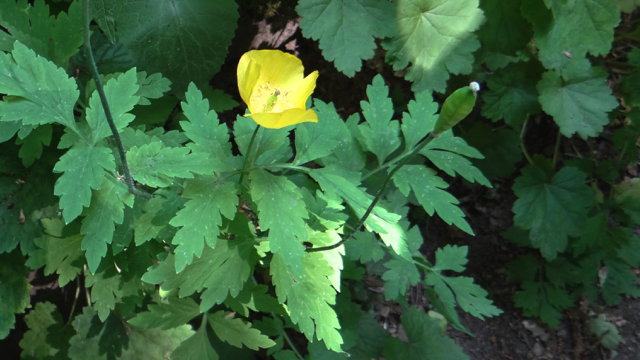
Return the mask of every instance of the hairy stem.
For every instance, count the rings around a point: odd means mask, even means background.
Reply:
[[[377,194],[364,214],[349,234],[344,236],[342,240],[334,244],[327,246],[315,248],[310,248],[304,249],[308,252],[316,252],[332,250],[340,246],[353,237],[360,230],[380,199],[393,175],[403,166],[416,154],[420,152],[434,137],[432,133],[428,133],[430,134],[417,146],[409,153],[390,171]]]
[[[246,169],[248,160],[250,157],[254,141],[261,126],[257,124],[256,128],[253,133],[251,138],[244,158],[243,165],[241,172],[240,177],[238,184],[241,185],[244,178],[244,176],[247,170]]]
[[[119,134],[114,122],[98,71],[91,48],[90,38],[91,34],[89,25],[91,20],[90,13],[90,0],[83,0],[83,31],[86,56],[88,60],[91,73],[96,85],[96,89],[99,95],[107,121],[114,137],[120,157],[124,172],[124,178],[130,193],[136,196],[140,196],[152,199],[153,195],[139,190],[135,187],[131,173],[126,158],[126,154]]]

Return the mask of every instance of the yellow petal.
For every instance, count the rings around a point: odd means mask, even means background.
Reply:
[[[288,93],[288,100],[291,105],[296,108],[300,108],[305,109],[306,102],[308,97],[312,94],[316,86],[316,80],[318,77],[318,71],[314,71],[305,78],[297,83]]]
[[[304,69],[301,61],[293,55],[277,50],[256,50],[247,52],[245,55],[254,60],[261,65],[260,77],[257,83],[267,85],[272,88],[276,88],[283,92],[290,90],[295,84],[303,79],[304,75]]]
[[[244,54],[241,58],[237,70],[238,86],[241,97],[249,108],[252,113],[254,110],[251,105],[251,96],[260,76],[261,67],[259,63]]]
[[[312,110],[296,109],[292,109],[279,113],[260,113],[244,115],[252,118],[255,122],[264,127],[274,129],[279,129],[288,126],[304,122],[318,122],[316,113]]]

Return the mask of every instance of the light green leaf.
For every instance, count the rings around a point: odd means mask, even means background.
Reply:
[[[314,160],[331,154],[334,149],[339,145],[340,129],[340,124],[344,125],[343,121],[337,113],[333,104],[327,104],[317,99],[314,99],[314,110],[318,117],[318,123],[305,122],[298,125],[295,132],[296,156],[293,162],[294,165],[304,164]]]
[[[251,157],[254,161],[254,165],[263,165],[278,162],[288,161],[293,153],[289,146],[290,141],[288,135],[292,127],[286,127],[281,129],[268,129],[262,128],[258,131],[253,144]],[[234,136],[240,152],[245,156],[247,151],[250,140],[257,125],[252,119],[238,115],[234,124]]]
[[[335,123],[338,135],[335,137],[339,144],[333,150],[333,154],[329,156],[322,158],[319,162],[326,166],[333,165],[343,168],[349,171],[359,171],[365,167],[366,157],[358,140],[360,133],[358,126],[360,119],[359,113],[354,113],[348,118],[346,122]]]
[[[31,286],[27,278],[29,269],[24,265],[25,259],[19,251],[15,250],[10,253],[0,254],[0,305],[0,335],[0,339],[5,339],[9,334],[11,329],[14,329],[15,319],[15,313],[23,313],[28,306],[30,301],[29,292]]]
[[[219,339],[237,347],[244,345],[249,348],[256,351],[260,348],[268,348],[276,344],[265,335],[261,334],[259,330],[251,328],[251,325],[242,321],[241,319],[231,317],[224,311],[218,311],[213,314],[207,314],[208,321],[215,333]]]
[[[35,244],[40,248],[31,254],[25,265],[35,268],[46,265],[44,271],[45,275],[49,275],[55,272],[59,275],[58,280],[61,287],[63,287],[72,280],[76,278],[82,271],[84,263],[84,254],[81,248],[81,244],[83,236],[79,234],[63,237],[63,232],[64,224],[62,220],[54,218],[52,219],[42,219],[41,221],[44,226],[46,233],[41,237],[35,239]],[[41,263],[35,264],[35,259],[41,259]]]
[[[630,13],[634,11],[639,5],[640,7],[640,0],[616,0],[621,10],[626,13]]]
[[[164,94],[170,90],[171,81],[168,79],[161,76],[163,74],[157,73],[147,76],[147,72],[143,71],[137,73],[137,83],[139,88],[135,95],[139,97],[138,105],[151,105],[150,99],[157,99],[162,98]]]
[[[275,253],[272,259],[270,271],[279,301],[287,306],[287,310],[293,323],[298,325],[300,329],[311,342],[316,334],[318,340],[324,340],[326,347],[334,351],[341,352],[340,345],[344,342],[338,330],[340,326],[336,313],[330,306],[335,304],[335,297],[336,293],[330,282],[328,277],[332,275],[335,271],[326,261],[321,254],[317,253],[306,253],[302,261],[302,270],[301,274],[293,270],[283,259],[280,253]]]
[[[240,105],[234,100],[233,100],[232,96],[218,89],[213,89],[208,87],[203,90],[203,97],[209,101],[210,110],[220,113],[234,108]]]
[[[123,360],[154,360],[166,358],[178,359],[176,348],[195,336],[191,326],[187,325],[168,330],[135,328],[125,327],[123,322],[112,315],[104,325],[96,323],[96,311],[90,307],[85,307],[82,314],[76,317],[73,324],[77,334],[70,339],[71,346],[67,355],[73,360],[83,360],[87,359],[104,360],[117,358]],[[196,359],[218,359],[210,357],[200,357]],[[195,351],[194,347],[188,350]]]
[[[385,295],[386,300],[392,300],[396,299],[400,296],[404,296],[411,285],[416,285],[420,280],[421,275],[414,263],[399,257],[395,257],[383,264],[388,270],[381,276],[385,283],[384,285]]]
[[[93,273],[95,273],[102,259],[107,253],[107,245],[112,243],[115,224],[121,224],[123,220],[125,203],[129,206],[133,206],[133,195],[129,193],[125,184],[110,176],[106,176],[100,188],[95,192],[91,206],[86,210],[86,216],[82,221],[81,234],[85,235],[82,241],[82,250],[86,250],[86,256],[89,269]]]
[[[56,306],[49,302],[38,302],[33,310],[32,310],[25,317],[25,322],[29,328],[25,333],[19,344],[23,350],[21,354],[21,359],[46,359],[50,357],[54,358],[59,351],[55,346],[60,344],[52,343],[50,339],[54,334],[52,333],[60,328],[63,323],[61,315],[56,311]]]
[[[620,343],[627,343],[620,335],[618,329],[614,323],[608,322],[605,314],[601,314],[595,319],[590,319],[590,329],[593,334],[601,341],[602,346],[610,350],[616,350]]]
[[[523,308],[523,316],[529,316],[538,317],[545,323],[553,327],[560,325],[560,319],[562,319],[562,311],[575,305],[569,294],[565,289],[558,288],[546,282],[532,281],[528,280],[523,282],[521,286],[522,290],[517,292],[514,298],[516,306]]]
[[[131,148],[127,153],[127,160],[129,164],[131,172],[135,180],[143,184],[153,187],[166,187],[172,185],[174,177],[185,178],[193,178],[195,174],[205,174],[209,175],[216,171],[226,170],[226,166],[217,167],[213,160],[209,158],[207,154],[201,153],[191,153],[190,149],[185,147],[177,148],[171,148],[165,147],[161,141],[154,141],[149,144]]]
[[[22,122],[18,120],[12,121],[8,121],[2,122],[0,117],[0,143],[4,142],[11,139],[22,127]]]
[[[473,147],[468,145],[464,139],[460,137],[454,137],[452,132],[448,131],[448,132],[441,133],[439,137],[434,139],[425,146],[424,150],[434,149],[438,149],[453,152],[467,157],[479,159],[485,158],[483,154]]]
[[[302,275],[302,258],[304,254],[304,248],[301,242],[308,240],[304,219],[308,218],[306,207],[299,189],[295,184],[283,177],[275,176],[263,170],[255,170],[248,175],[251,180],[251,196],[258,206],[258,215],[262,232],[269,229],[269,247],[274,254],[279,253],[286,264],[298,275]]]
[[[440,320],[433,318],[425,313],[424,310],[411,307],[403,311],[401,319],[402,325],[407,335],[409,342],[408,344],[397,338],[387,338],[383,352],[383,356],[389,360],[468,360],[469,358],[455,342],[442,333],[440,326]]]
[[[370,205],[373,198],[356,185],[359,185],[343,177],[335,174],[336,168],[325,168],[310,171],[310,175],[319,183],[325,193],[336,194],[344,199],[354,211],[357,216],[361,217]],[[377,232],[387,246],[391,246],[397,254],[408,260],[412,258],[407,246],[406,239],[406,235],[403,230],[397,223],[401,217],[388,211],[379,205],[376,205],[371,214],[365,222],[365,226],[368,230]]]
[[[430,92],[426,92],[415,93],[415,100],[411,100],[407,106],[410,113],[403,113],[401,129],[405,139],[405,151],[410,151],[423,138],[433,129],[438,118],[435,114],[438,110],[438,104],[434,102]]]
[[[131,325],[143,328],[158,328],[166,330],[180,326],[188,322],[192,319],[200,314],[199,307],[197,303],[190,298],[179,298],[169,297],[169,303],[152,304],[148,305],[148,311],[138,313],[135,317],[126,321]]]
[[[200,88],[205,88],[213,75],[217,73],[227,54],[227,48],[230,44],[237,26],[238,13],[236,3],[231,0],[219,0],[215,2],[204,0],[185,0],[178,3],[167,0],[162,0],[152,4],[112,0],[103,0],[105,20],[109,17],[115,20],[115,27],[120,41],[127,46],[140,69],[153,73],[161,73],[173,83],[173,90],[180,98],[187,90],[188,84],[193,81]]]
[[[137,104],[140,99],[136,94],[139,90],[139,85],[137,84],[136,69],[133,68],[127,72],[109,80],[104,86],[104,90],[109,106],[114,123],[119,132],[130,123],[134,119],[133,115],[128,113]],[[86,119],[92,131],[92,142],[95,146],[100,140],[112,135],[98,92],[94,91],[89,101],[89,107],[86,111]]]
[[[579,236],[583,233],[588,207],[594,203],[593,190],[584,183],[587,175],[573,167],[564,167],[550,180],[542,170],[530,165],[522,169],[522,176],[517,178],[513,186],[513,191],[519,198],[513,206],[514,218],[514,224],[526,230],[530,229],[530,238],[532,246],[539,248],[543,256],[548,260],[554,259],[558,253],[564,251],[567,244],[568,236]]]
[[[305,37],[319,40],[319,46],[325,58],[329,61],[333,61],[337,69],[352,78],[361,68],[362,60],[367,60],[373,58],[376,47],[375,38],[382,38],[394,36],[396,29],[396,25],[394,21],[395,10],[392,4],[385,2],[373,0],[303,0],[298,3],[296,10],[301,17],[300,26]]]
[[[629,64],[633,65],[634,67],[628,75],[624,76],[621,84],[621,88],[624,92],[624,101],[626,105],[631,106],[640,106],[640,89],[637,85],[640,81],[640,49],[636,49],[631,50],[627,55],[628,60]]]
[[[0,15],[0,25],[9,32],[0,35],[0,51],[10,51],[16,40],[24,44],[38,54],[53,62],[59,67],[66,68],[70,57],[75,54],[83,43],[81,5],[80,1],[71,3],[67,12],[56,12],[50,16],[49,6],[42,0],[36,0],[32,6],[25,0],[14,1],[10,0],[1,0],[0,5],[2,11]]]
[[[470,0],[450,1],[444,0],[399,0],[395,2],[397,11],[398,34],[391,38],[383,40],[382,45],[387,51],[386,61],[394,66],[394,70],[401,70],[412,64],[404,79],[414,82],[412,88],[414,92],[433,90],[444,93],[449,74],[466,74],[471,72],[473,60],[472,53],[479,48],[480,44],[473,32],[479,28],[484,19],[483,13],[478,7],[478,0]]]
[[[42,226],[39,219],[50,217],[58,211],[58,207],[49,207],[59,201],[53,193],[55,178],[51,173],[54,162],[59,159],[59,152],[44,152],[43,157],[36,165],[26,170],[18,158],[18,147],[10,143],[4,143],[0,152],[0,203],[7,204],[13,204],[13,206],[0,206],[0,234],[2,234],[2,241],[0,241],[0,253],[10,252],[20,244],[23,252],[27,253],[35,249],[34,240],[42,235]],[[46,264],[41,263],[38,268]]]
[[[350,300],[350,296],[344,293],[339,295],[336,308],[340,321],[342,327],[341,332],[345,341],[342,349],[350,355],[348,358],[343,352],[342,354],[332,353],[333,356],[338,359],[379,359],[382,355],[382,351],[386,339],[390,337],[387,331],[382,327],[378,325],[374,314],[368,313],[362,310],[360,304],[357,304]],[[318,348],[325,346],[318,344]],[[316,344],[319,342],[309,343]]]
[[[354,238],[348,241],[344,244],[347,255],[353,260],[357,260],[363,263],[367,263],[371,261],[376,262],[380,260],[384,257],[385,253],[374,233],[370,232],[359,232],[354,235]]]
[[[43,145],[49,146],[51,141],[53,128],[48,123],[37,127],[31,131],[27,137],[21,139],[19,134],[16,140],[16,145],[22,145],[20,149],[19,156],[23,161],[23,164],[27,167],[31,166],[35,161],[37,159],[41,157],[43,150]]]
[[[539,100],[544,111],[552,116],[560,128],[560,132],[569,138],[576,132],[584,138],[598,136],[602,130],[603,126],[609,123],[607,113],[618,106],[618,102],[612,94],[612,90],[606,85],[607,74],[601,67],[591,67],[587,59],[570,61],[560,74],[554,69],[543,74],[542,79],[537,85],[538,92],[540,93]]]
[[[563,52],[569,53],[572,58],[577,59],[584,58],[587,52],[594,56],[608,53],[611,47],[615,28],[620,21],[620,10],[615,1],[603,0],[578,0],[569,2],[561,0],[547,0],[543,2],[527,0],[523,1],[522,14],[533,24],[535,45],[539,48],[539,57],[546,69],[559,69],[567,62],[568,58]]]
[[[79,95],[74,79],[68,77],[64,69],[58,67],[44,58],[40,57],[21,43],[16,42],[11,53],[0,53],[0,93],[7,94],[0,104],[0,121],[11,121],[22,120],[23,125],[37,125],[57,122],[77,131],[73,110]]]
[[[462,272],[465,270],[465,266],[467,262],[468,246],[463,246],[459,247],[457,246],[447,245],[443,248],[438,248],[436,251],[436,262],[431,271],[438,271],[449,270],[457,272]]]
[[[257,285],[250,281],[245,283],[240,293],[234,297],[228,296],[224,303],[227,307],[236,312],[240,315],[248,318],[250,315],[249,309],[258,312],[274,313],[280,315],[285,315],[284,307],[278,302],[277,298],[269,293],[267,293],[270,289],[268,286],[263,284]]]
[[[72,148],[65,153],[56,164],[53,170],[55,172],[65,172],[57,181],[55,187],[54,194],[60,196],[60,206],[63,210],[63,216],[66,223],[70,223],[81,214],[83,207],[89,206],[91,198],[91,189],[98,189],[101,185],[105,176],[105,170],[111,171],[115,171],[115,160],[110,148],[99,147],[82,147],[78,148]]]
[[[154,238],[163,241],[169,242],[173,237],[176,231],[175,227],[169,226],[169,221],[176,216],[177,212],[183,207],[186,200],[170,191],[158,190],[155,194],[160,195],[153,198],[143,205],[142,209],[144,212],[133,225],[136,245],[140,245],[145,242]]]
[[[455,197],[443,190],[449,186],[440,178],[436,176],[434,171],[422,165],[406,165],[397,172],[393,178],[394,183],[405,196],[409,195],[410,190],[412,190],[420,203],[429,215],[433,215],[434,211],[448,224],[453,224],[462,230],[473,235],[473,231],[464,218],[464,213],[455,205],[459,203]]]
[[[438,167],[450,176],[455,176],[457,172],[468,181],[471,182],[477,182],[482,185],[489,187],[492,187],[491,183],[485,177],[479,169],[472,165],[470,161],[463,157],[457,154],[449,152],[426,149],[420,152],[420,154],[424,155]]]
[[[235,218],[238,201],[237,195],[238,191],[234,183],[227,181],[219,181],[214,177],[199,177],[189,182],[182,195],[182,197],[189,199],[184,206],[169,223],[175,227],[181,227],[175,235],[172,243],[179,246],[175,249],[176,257],[176,271],[181,272],[187,264],[191,263],[193,256],[200,257],[204,248],[204,242],[213,249],[216,245],[222,219],[221,214],[230,219]]]
[[[515,54],[519,50],[523,48],[531,39],[533,33],[531,25],[522,17],[520,9],[522,0],[500,1],[502,0],[481,0],[480,5],[486,16],[487,20],[482,26],[478,32],[478,36],[483,44],[487,49],[509,55]]]
[[[542,75],[542,68],[536,61],[514,63],[501,70],[487,77],[487,84],[488,90],[482,92],[482,98],[485,102],[482,106],[482,115],[495,121],[502,119],[508,124],[515,128],[519,128],[529,115],[540,113],[541,107],[538,98],[538,92],[536,88],[536,84]]]
[[[334,274],[328,277],[332,287],[338,291],[340,291],[341,279],[341,272],[343,269],[343,257],[345,252],[343,246],[340,246],[334,249],[319,252],[327,263],[335,270]],[[341,239],[340,235],[335,231],[331,230],[323,232],[317,231],[307,228],[309,235],[309,242],[315,247],[329,246],[339,242]]]
[[[222,303],[230,295],[236,298],[252,271],[252,267],[259,260],[255,249],[256,239],[237,236],[233,241],[219,240],[214,250],[206,246],[201,257],[197,258],[180,273],[176,273],[175,257],[171,254],[161,263],[150,268],[147,273],[142,276],[143,281],[153,284],[162,284],[162,290],[166,291],[179,288],[181,298],[206,289],[201,295],[200,311],[205,312],[216,304]]]
[[[122,282],[122,277],[111,263],[110,265],[103,265],[95,274],[89,273],[86,274],[86,287],[91,287],[91,300],[93,304],[93,308],[96,310],[101,322],[105,321],[109,315],[111,310],[115,309],[116,300],[122,298],[123,294]]]
[[[210,154],[212,159],[223,161],[231,155],[231,144],[229,141],[228,128],[218,120],[216,112],[209,109],[209,104],[207,100],[203,98],[201,93],[192,82],[189,86],[189,90],[185,95],[187,101],[181,103],[184,114],[189,121],[181,121],[180,123],[186,134],[193,142],[187,146],[195,153],[200,152]]]
[[[199,359],[216,360],[220,359],[218,355],[211,345],[207,333],[207,326],[201,326],[195,334],[181,343],[172,354],[171,359],[174,360],[199,360]]]
[[[366,122],[358,126],[362,135],[365,139],[367,148],[377,156],[378,162],[381,166],[387,157],[400,146],[399,129],[399,122],[396,120],[390,121],[394,113],[392,101],[388,96],[388,88],[385,84],[381,75],[377,75],[373,80],[372,85],[367,85],[367,95],[369,102],[362,101],[361,105]]]

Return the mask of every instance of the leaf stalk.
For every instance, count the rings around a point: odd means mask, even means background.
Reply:
[[[152,198],[153,195],[140,190],[135,187],[122,142],[114,122],[98,71],[91,47],[90,38],[90,23],[91,19],[90,12],[90,0],[83,0],[83,30],[85,50],[89,63],[89,67],[99,95],[108,124],[113,134],[120,157],[124,172],[124,177],[130,193],[136,196],[148,198]]]
[[[348,235],[344,236],[342,240],[334,244],[327,246],[315,248],[308,248],[304,250],[307,252],[316,252],[332,250],[340,246],[353,237],[360,230],[380,199],[386,188],[386,187],[391,179],[398,170],[408,163],[408,162],[414,155],[418,153],[432,140],[436,137],[431,131],[426,138],[409,153],[401,157],[401,159],[394,168],[390,171],[372,202],[364,214]]]

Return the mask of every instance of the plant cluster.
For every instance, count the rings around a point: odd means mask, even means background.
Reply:
[[[373,78],[359,112],[342,119],[329,99],[311,98],[318,72],[307,75],[296,57],[275,50],[250,51],[238,63],[238,89],[249,111],[229,124],[219,121],[217,113],[237,107],[231,96],[207,84],[225,60],[241,11],[233,0],[167,2],[0,0],[0,247],[0,339],[14,329],[15,315],[30,307],[28,271],[44,268],[44,274],[58,274],[59,285],[86,289],[87,305],[64,320],[51,302],[36,303],[25,317],[29,329],[20,343],[24,359],[205,359],[253,357],[256,350],[275,359],[469,359],[444,331],[447,325],[468,333],[456,314],[461,310],[481,319],[501,314],[471,277],[464,276],[468,247],[448,245],[438,249],[432,263],[418,250],[425,240],[418,226],[408,221],[410,204],[469,234],[474,234],[445,179],[459,175],[468,183],[491,187],[493,178],[511,176],[524,155],[528,163],[515,182],[514,227],[503,235],[520,245],[537,249],[508,265],[510,278],[522,284],[514,302],[528,315],[557,326],[562,311],[583,295],[612,306],[624,295],[640,296],[631,268],[640,265],[640,240],[633,232],[640,219],[640,180],[619,183],[620,173],[638,160],[637,135],[640,130],[640,94],[636,86],[640,69],[633,68],[620,84],[622,106],[606,83],[617,62],[608,55],[613,45],[640,40],[633,31],[615,33],[623,11],[630,12],[638,5],[634,0],[577,0],[573,2],[530,0],[300,0],[296,7],[303,36],[317,41],[324,57],[346,76],[354,76],[379,48],[386,51],[385,61],[411,82],[414,95],[399,112],[381,75]],[[524,143],[532,122],[548,116],[558,127],[554,156],[530,155]],[[371,302],[379,296],[403,305],[401,322],[410,342],[392,337],[376,323]],[[594,144],[606,128],[620,154],[616,160],[603,161],[576,151],[577,159],[563,160],[560,143]],[[613,326],[600,316],[592,321],[593,331],[612,349],[620,342]],[[429,301],[429,312],[411,307],[405,299],[409,288],[420,283]],[[375,295],[362,285],[365,275],[384,279],[383,294]],[[640,50],[628,53],[629,65],[640,66]],[[440,110],[432,92],[449,94]],[[472,79],[488,86],[477,96],[477,83],[467,86]],[[280,2],[269,2],[268,12],[276,12]],[[474,118],[457,127],[450,129],[469,114]],[[499,123],[494,129],[479,116]]]

